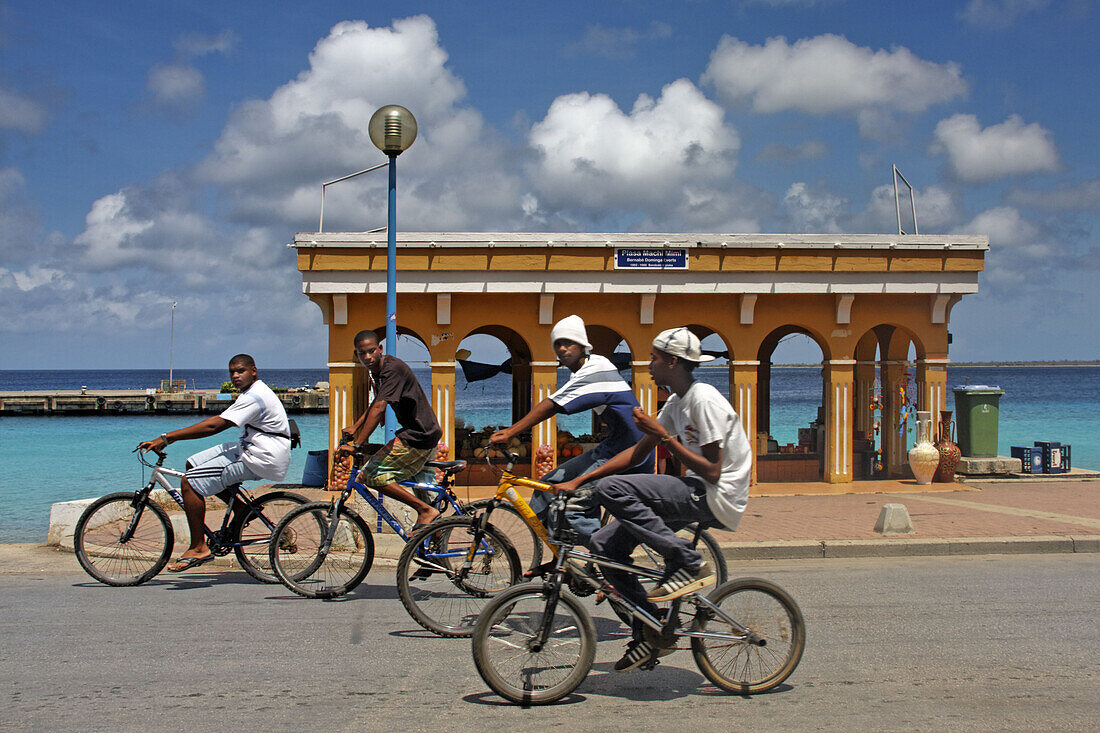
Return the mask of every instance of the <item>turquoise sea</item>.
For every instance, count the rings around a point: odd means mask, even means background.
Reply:
[[[142,467],[130,451],[137,443],[199,419],[189,415],[158,416],[66,417],[0,417],[0,542],[44,541],[51,503],[139,488],[143,481]],[[1100,446],[1096,441],[1100,418],[1100,367],[950,367],[947,386],[969,384],[999,385],[1006,393],[1000,403],[999,453],[1007,456],[1011,445],[1030,445],[1036,440],[1055,440],[1072,445],[1073,466],[1100,470]],[[772,434],[780,444],[797,442],[797,429],[814,421],[822,397],[819,368],[775,368],[772,373]],[[163,371],[125,370],[0,371],[0,390],[37,389],[143,388],[156,385],[167,376]],[[510,377],[504,375],[467,385],[459,373],[456,380],[456,415],[475,428],[507,425],[510,415]],[[327,415],[295,415],[303,437],[303,447],[295,450],[287,481],[299,481],[308,449],[324,449],[327,432]],[[286,370],[263,369],[260,376],[273,386],[311,385],[328,377],[324,369]],[[168,461],[178,468],[193,451],[235,438],[235,430],[207,439],[171,446]],[[225,381],[225,370],[177,370],[173,377],[188,380],[188,387],[213,388]],[[579,435],[591,429],[588,415],[559,418],[559,427]],[[726,391],[727,369],[699,369],[698,377]],[[424,385],[429,382],[426,368],[416,369]],[[949,409],[953,409],[953,396],[949,393]]]

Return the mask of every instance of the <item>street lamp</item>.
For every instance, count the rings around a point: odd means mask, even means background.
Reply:
[[[174,311],[177,306],[177,302],[173,301],[171,304],[170,333],[170,364],[169,383],[168,387],[169,391],[174,391],[173,382],[173,377],[172,358],[174,342]]]
[[[377,110],[369,121],[368,132],[373,144],[389,157],[387,241],[387,289],[386,354],[397,355],[396,291],[396,158],[412,145],[417,135],[417,123],[411,112],[400,105],[388,105]],[[386,443],[392,439],[396,431],[396,420],[392,409],[387,409],[385,435]]]

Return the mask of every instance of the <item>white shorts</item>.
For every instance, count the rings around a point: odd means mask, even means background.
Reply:
[[[241,451],[239,442],[221,444],[190,456],[187,462],[192,466],[185,474],[190,485],[195,492],[203,496],[215,495],[228,487],[245,481],[261,479],[240,460]]]

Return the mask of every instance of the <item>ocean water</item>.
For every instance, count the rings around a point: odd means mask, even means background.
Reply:
[[[148,416],[126,415],[105,417],[0,417],[0,542],[42,541],[46,533],[51,503],[137,489],[147,477],[131,449],[139,442],[194,421],[189,415]],[[1100,446],[1095,439],[1100,422],[1100,367],[950,367],[948,374],[948,387],[966,383],[998,385],[1006,391],[1000,402],[999,453],[1007,456],[1011,445],[1030,445],[1036,440],[1056,440],[1073,445],[1073,466],[1100,470]],[[772,434],[780,444],[797,442],[797,429],[813,422],[822,399],[819,368],[775,368],[772,373]],[[64,371],[0,371],[0,389],[138,389],[156,385],[168,376],[164,370],[72,370]],[[456,379],[456,415],[472,427],[505,426],[510,422],[511,379],[504,375],[468,385],[459,373]],[[327,414],[294,415],[303,436],[303,446],[293,452],[287,481],[300,480],[308,450],[326,448]],[[328,377],[325,369],[297,370],[261,369],[261,377],[273,386],[311,385]],[[170,446],[168,464],[181,468],[188,454],[237,437],[234,430],[209,438]],[[226,378],[226,371],[220,370],[176,370],[173,376],[197,388],[217,388]],[[591,424],[588,414],[559,417],[559,426],[577,435],[589,432]],[[697,376],[726,392],[727,369],[697,370]],[[424,386],[430,382],[426,366],[413,365]],[[954,409],[950,389],[947,408]],[[558,382],[568,378],[563,369]]]

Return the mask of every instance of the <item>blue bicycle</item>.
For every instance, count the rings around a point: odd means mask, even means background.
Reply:
[[[347,593],[360,584],[372,566],[374,558],[374,540],[366,521],[347,503],[356,492],[397,535],[407,542],[410,538],[405,527],[366,486],[356,481],[361,455],[356,454],[356,464],[341,494],[332,502],[312,502],[290,511],[278,524],[272,534],[270,560],[274,574],[290,590],[307,598],[333,598]],[[455,515],[439,519],[416,534],[424,557],[433,563],[433,567],[450,569],[455,580],[467,593],[490,594],[516,583],[522,572],[521,561],[508,536],[492,525],[474,541],[477,520],[452,492],[453,476],[465,468],[466,461],[429,461],[425,467],[442,472],[442,480],[439,484],[412,480],[399,482],[442,513],[452,509]]]

